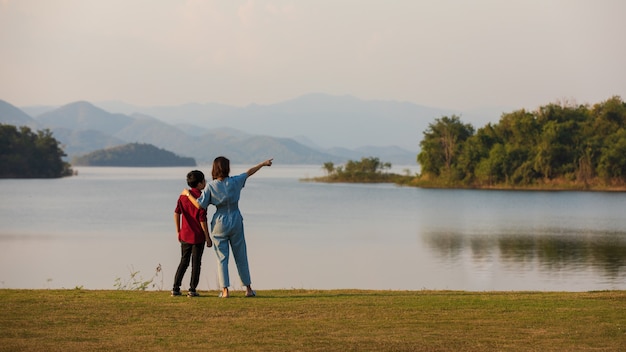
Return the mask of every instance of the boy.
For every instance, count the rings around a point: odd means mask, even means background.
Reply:
[[[197,209],[189,200],[187,196],[180,196],[175,209],[174,218],[177,232],[178,240],[181,245],[181,260],[175,275],[171,296],[181,296],[180,288],[183,277],[189,265],[190,259],[192,260],[192,270],[188,296],[191,297],[199,296],[196,290],[200,276],[201,261],[204,249],[204,242],[210,248],[212,245],[207,224],[207,216],[206,209]],[[187,174],[187,183],[190,188],[188,191],[196,197],[200,197],[202,191],[206,185],[205,175],[200,171],[194,170]]]

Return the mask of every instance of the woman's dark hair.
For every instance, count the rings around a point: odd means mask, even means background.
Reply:
[[[187,182],[188,186],[192,188],[196,188],[198,184],[205,180],[205,176],[204,175],[201,171],[197,170],[193,170],[187,174]]]
[[[222,178],[226,178],[229,177],[230,169],[230,164],[229,160],[226,157],[220,156],[216,158],[215,158],[213,163],[212,172],[212,178],[213,180]]]

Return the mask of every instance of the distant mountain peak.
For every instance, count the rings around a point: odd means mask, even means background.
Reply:
[[[27,126],[33,128],[38,128],[38,123],[32,117],[25,113],[21,110],[13,105],[3,100],[0,100],[0,123],[12,125],[17,126]]]
[[[77,101],[75,102],[69,103],[62,106],[57,109],[58,110],[75,111],[96,111],[103,112],[109,114],[106,110],[100,108],[89,102],[85,101]]]
[[[61,127],[79,130],[95,130],[110,134],[113,134],[127,126],[133,122],[133,118],[122,114],[112,114],[86,101],[79,101],[70,103],[53,110],[44,113],[38,116],[37,120],[44,125],[52,127]]]

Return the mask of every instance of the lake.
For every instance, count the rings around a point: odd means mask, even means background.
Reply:
[[[299,289],[466,290],[473,291],[498,290],[577,291],[626,289],[626,193],[452,190],[419,189],[385,184],[330,184],[303,182],[299,179],[324,174],[320,165],[281,166],[278,162],[251,177],[243,191],[240,203],[244,219],[254,289]],[[186,185],[185,176],[190,168],[114,168],[76,167],[78,176],[48,180],[0,180],[0,288],[40,289],[45,288],[116,289],[116,282],[126,284],[134,277],[152,281],[149,289],[170,290],[180,254],[173,218],[177,196]],[[204,253],[200,290],[217,289],[217,275],[214,251],[208,248]],[[231,281],[236,289],[242,289],[231,259]],[[251,165],[233,165],[233,174],[245,171]],[[210,176],[210,165],[197,167]],[[188,273],[183,282],[183,289],[188,288]],[[405,166],[392,170],[403,174]]]

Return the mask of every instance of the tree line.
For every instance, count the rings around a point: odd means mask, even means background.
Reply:
[[[487,125],[477,130],[470,124],[463,123],[457,115],[439,117],[424,131],[417,160],[421,167],[419,184],[452,187],[494,187],[502,186],[517,187],[551,185],[560,185],[574,188],[621,187],[626,186],[626,105],[620,97],[616,96],[592,106],[563,103],[548,104],[534,111],[519,110],[502,115],[498,123]]]
[[[0,124],[0,178],[56,178],[72,175],[72,170],[69,164],[61,159],[66,156],[59,143],[53,136],[49,129],[34,132],[27,126],[18,127],[11,125]]]
[[[362,157],[360,161],[349,160],[343,165],[336,166],[333,162],[325,162],[322,167],[326,172],[326,176],[316,177],[307,180],[322,182],[372,183],[407,183],[413,177],[399,175],[388,171],[392,168],[392,163],[384,162],[376,157]]]

